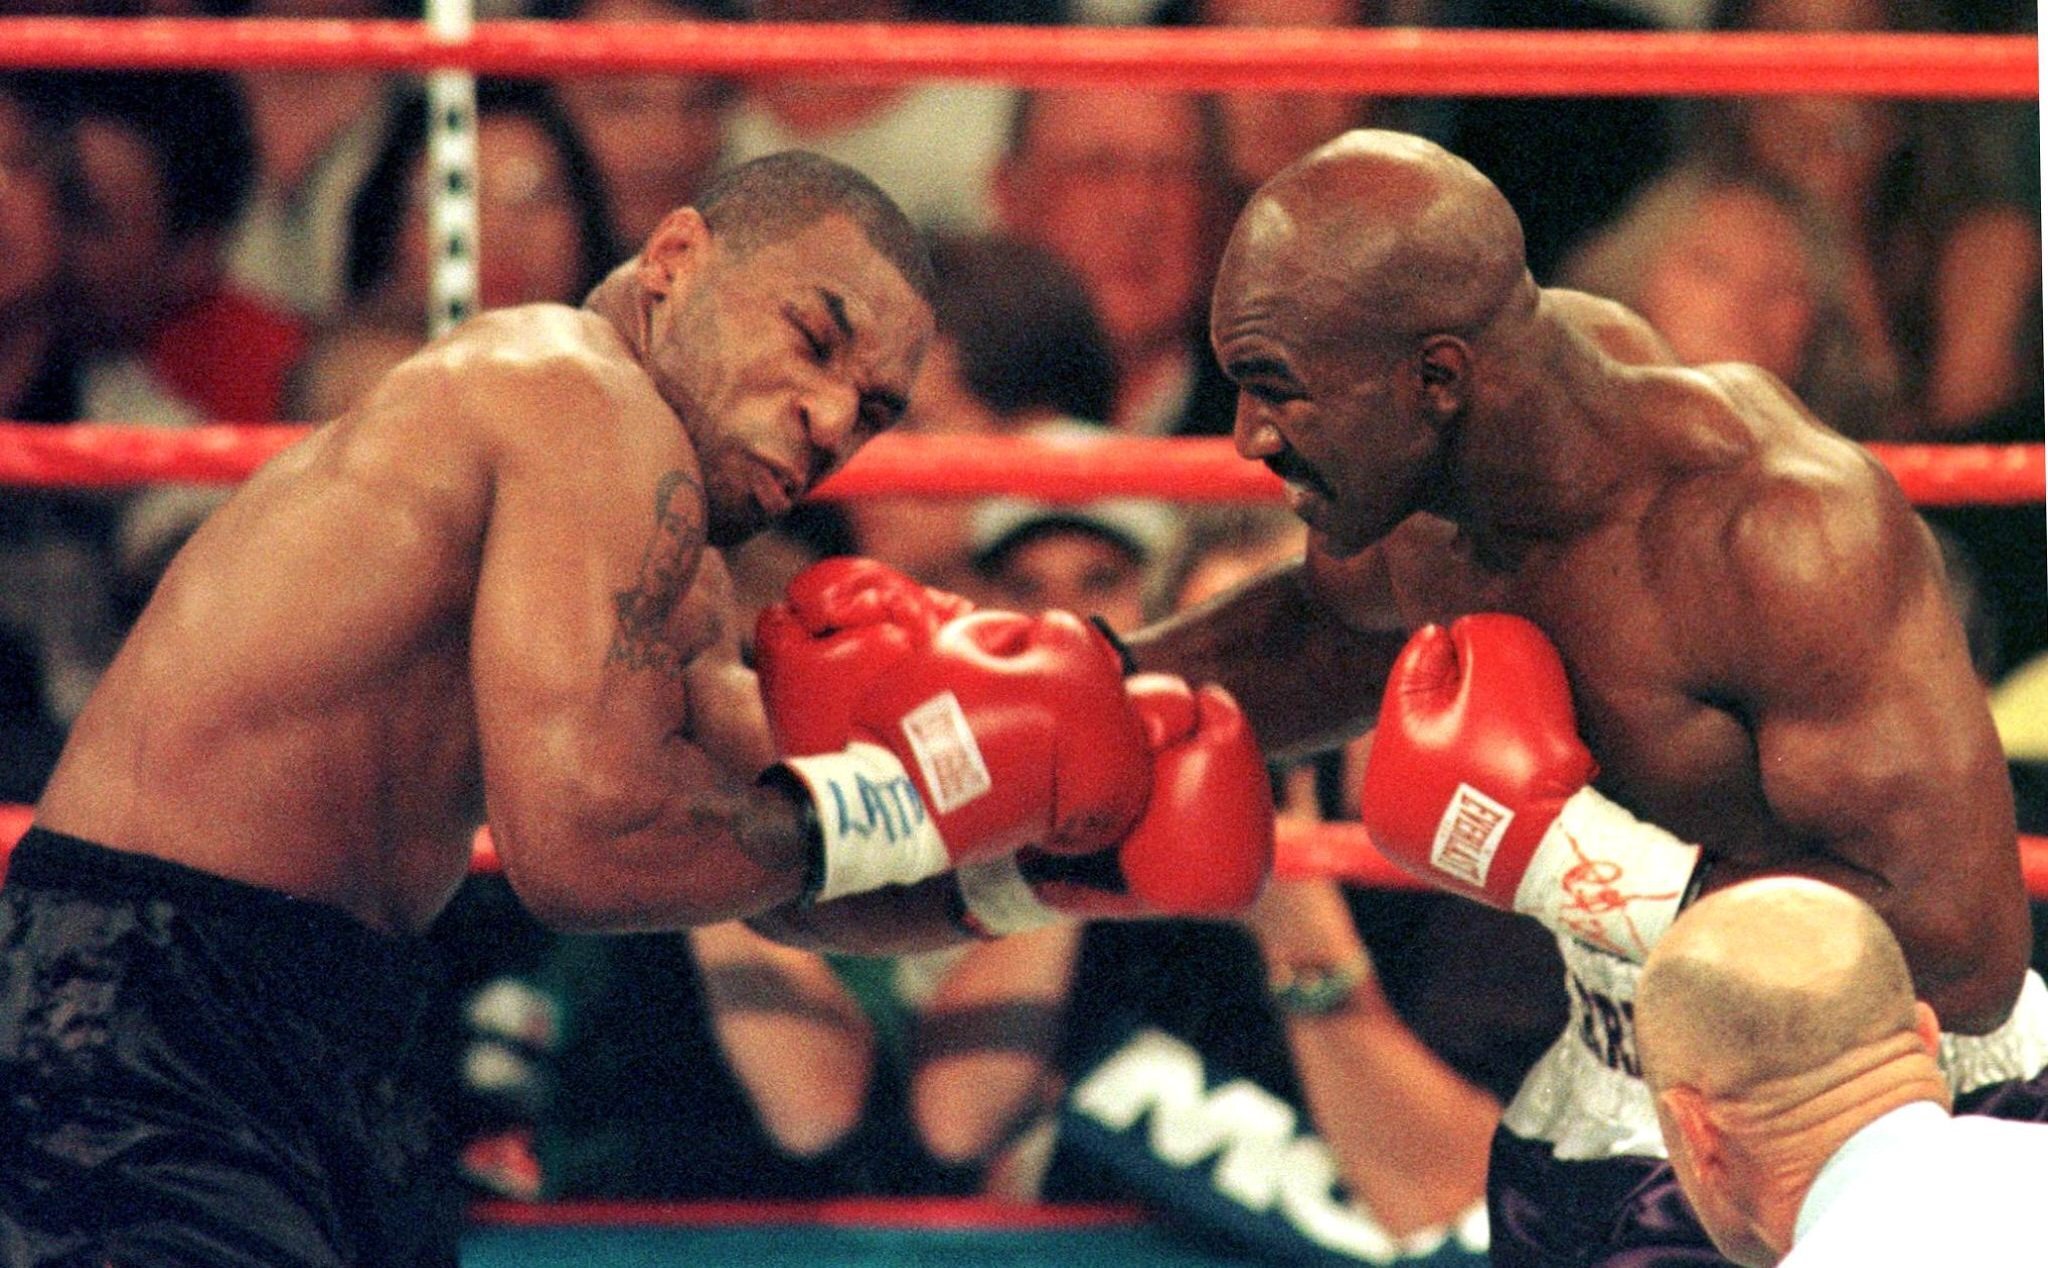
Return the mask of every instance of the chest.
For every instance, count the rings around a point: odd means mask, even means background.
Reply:
[[[1570,678],[1579,731],[1600,766],[1602,790],[1679,830],[1687,822],[1711,823],[1717,815],[1747,815],[1746,807],[1761,805],[1752,738],[1738,710],[1715,694],[1710,668],[1701,661],[1700,608],[1682,587],[1674,591],[1636,543],[1623,534],[1604,534],[1568,546],[1530,551],[1508,568],[1481,563],[1461,540],[1443,534],[1389,542],[1388,574],[1395,608],[1407,629],[1481,611],[1508,612],[1534,621],[1557,647]]]

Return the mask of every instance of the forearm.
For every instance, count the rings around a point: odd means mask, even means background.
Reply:
[[[680,929],[747,917],[801,897],[812,862],[803,804],[783,790],[736,781],[692,747],[678,745],[679,752],[633,782],[637,794],[579,795],[575,786],[554,788],[553,795],[492,802],[491,823],[508,879],[537,917],[559,930],[608,933]]]
[[[874,1034],[866,1015],[821,957],[772,944],[732,922],[693,930],[692,941],[711,1008],[715,1032],[728,1064],[745,1089],[765,1129],[783,1149],[798,1155],[816,1155],[836,1145],[859,1121],[874,1068]]]
[[[1177,673],[1192,682],[1218,682],[1230,691],[1244,710],[1267,756],[1277,760],[1331,748],[1362,732],[1370,724],[1387,671],[1403,640],[1397,635],[1360,633],[1345,626],[1308,592],[1302,567],[1294,564],[1268,573],[1213,601],[1138,630],[1125,640],[1140,670]]]
[[[1396,1236],[1450,1222],[1483,1196],[1490,1143],[1501,1108],[1491,1096],[1462,1079],[1421,1043],[1390,1008],[1376,986],[1369,983],[1344,1007],[1321,1016],[1291,1016],[1283,1023],[1314,1128],[1332,1150],[1348,1191]]]
[[[973,947],[950,970],[919,1016],[912,1081],[912,1112],[922,1138],[935,1156],[954,1163],[985,1162],[1049,1107],[1056,1084],[1052,1063],[1059,1039],[1082,926],[1063,924]]]
[[[1247,919],[1275,986],[1308,978],[1354,983],[1328,1011],[1304,1011],[1298,988],[1275,991],[1279,1015],[1315,1130],[1330,1147],[1349,1192],[1397,1236],[1443,1223],[1466,1209],[1482,1195],[1490,1142],[1499,1109],[1493,1097],[1463,1079],[1416,1037],[1393,1009],[1381,990],[1340,889],[1330,882],[1276,881]]]

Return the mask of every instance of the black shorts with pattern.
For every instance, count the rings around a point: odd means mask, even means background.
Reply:
[[[34,828],[15,849],[0,896],[0,1265],[362,1265],[451,1268],[462,1214],[447,1138],[439,1120],[427,1020],[441,980],[433,952],[423,940],[380,934],[337,909]]]

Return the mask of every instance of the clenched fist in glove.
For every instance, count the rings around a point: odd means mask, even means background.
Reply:
[[[966,861],[1004,855],[1031,844],[1055,853],[1091,853],[1125,836],[1144,808],[1153,777],[1144,727],[1125,697],[1121,656],[1100,631],[1070,615],[970,611],[945,619],[946,599],[874,565],[856,581],[813,608],[787,602],[763,614],[757,639],[757,664],[774,734],[785,739],[785,760],[766,777],[792,785],[814,811],[820,844],[812,894],[822,901],[891,884],[911,884]]]
[[[1128,680],[1128,698],[1143,721],[1152,755],[1152,791],[1144,816],[1115,847],[1084,856],[1055,856],[1033,849],[960,867],[958,874],[965,924],[986,936],[1001,936],[1038,927],[1064,917],[1126,917],[1174,914],[1220,916],[1244,909],[1257,897],[1270,870],[1274,844],[1274,808],[1264,759],[1236,703],[1223,688],[1210,684],[1195,692],[1180,677],[1143,673]]]
[[[1361,815],[1380,852],[1428,883],[1536,917],[1551,928],[1638,961],[1667,928],[1686,898],[1700,850],[1637,818],[1590,787],[1598,768],[1579,736],[1566,673],[1556,650],[1532,623],[1504,614],[1480,614],[1416,631],[1390,672],[1364,778]]]
[[[851,706],[868,684],[909,651],[927,645],[938,626],[975,608],[965,597],[926,587],[878,560],[837,556],[811,565],[790,582],[784,600],[763,610],[756,624],[756,658],[763,668],[760,685],[777,748],[782,753],[811,754],[840,748],[849,739]]]

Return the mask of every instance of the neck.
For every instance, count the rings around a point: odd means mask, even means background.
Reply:
[[[1617,443],[1616,413],[1609,404],[1615,390],[1610,362],[1590,343],[1540,305],[1524,318],[1503,321],[1474,342],[1475,363],[1486,367],[1475,375],[1475,392],[1452,429],[1448,504],[1434,510],[1463,527],[1481,553],[1506,563],[1536,545],[1575,537],[1609,518],[1629,475],[1627,449]]]
[[[583,307],[609,322],[632,351],[636,359],[643,361],[650,341],[651,298],[634,283],[633,271],[637,264],[636,257],[618,266],[595,287],[585,299]]]
[[[1756,1197],[1750,1217],[1756,1237],[1781,1256],[1790,1250],[1799,1212],[1823,1165],[1860,1129],[1899,1107],[1924,1100],[1948,1107],[1950,1092],[1934,1058],[1917,1034],[1906,1031],[1857,1047],[1818,1069],[1766,1082],[1738,1095],[1714,1098],[1711,1113],[1726,1139],[1736,1142],[1742,1167],[1753,1178]]]

